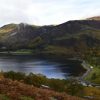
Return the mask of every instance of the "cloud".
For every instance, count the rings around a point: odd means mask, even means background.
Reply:
[[[79,19],[88,17],[98,15],[100,15],[100,0],[68,0],[0,0],[0,26],[4,24],[11,23],[18,23],[23,22],[31,24],[44,25],[53,24],[57,24],[65,22],[65,21]]]

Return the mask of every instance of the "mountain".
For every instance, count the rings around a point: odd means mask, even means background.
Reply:
[[[61,55],[74,56],[78,55],[79,56],[83,56],[91,52],[92,54],[93,52],[97,55],[99,55],[100,47],[100,20],[92,20],[89,19],[85,20],[78,20],[70,21],[63,23],[59,25],[53,26],[54,25],[46,26],[41,26],[29,25],[24,23],[16,24],[9,24],[4,26],[0,28],[0,50],[2,51],[7,50],[11,50],[28,49],[34,50],[47,54],[52,54]]]
[[[90,20],[100,20],[100,16],[97,16],[88,18],[86,19]]]

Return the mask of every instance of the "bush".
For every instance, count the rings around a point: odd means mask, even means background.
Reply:
[[[10,100],[9,97],[5,96],[7,95],[1,94],[0,95],[0,100]]]
[[[72,95],[77,95],[82,94],[80,92],[82,91],[83,87],[82,85],[78,84],[79,83],[75,80],[74,79],[66,80],[62,79],[64,80],[58,79],[49,79],[42,75],[36,75],[32,73],[28,74],[30,75],[24,75],[26,74],[19,72],[15,72],[12,71],[8,72],[4,72],[3,74],[5,78],[9,78],[13,80],[19,80],[17,81],[22,80],[23,80],[24,83],[36,86],[37,87],[42,87],[40,86],[45,85],[49,87],[50,87],[50,89],[61,92],[66,92]]]
[[[22,96],[21,95],[20,100],[35,100],[33,98],[26,96]]]

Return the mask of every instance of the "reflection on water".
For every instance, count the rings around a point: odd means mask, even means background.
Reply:
[[[54,62],[51,62],[47,60],[35,59],[31,56],[27,55],[28,56],[22,55],[19,55],[15,56],[0,56],[0,70],[7,71],[11,71],[11,70],[19,72],[29,73],[31,72],[36,74],[40,74],[39,73],[44,75],[48,77],[49,78],[65,78],[69,76],[67,75],[76,75],[74,74],[78,75],[80,71],[81,69],[82,71],[82,68],[78,68],[81,66],[77,66],[74,64],[75,65],[71,64],[62,64]]]

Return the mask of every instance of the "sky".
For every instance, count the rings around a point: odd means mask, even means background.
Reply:
[[[94,16],[96,16],[100,15],[100,0],[0,0],[0,26],[11,23],[21,23],[21,22],[30,24],[39,25],[49,25],[53,24],[54,25],[63,23],[69,20],[75,20],[82,19]]]

